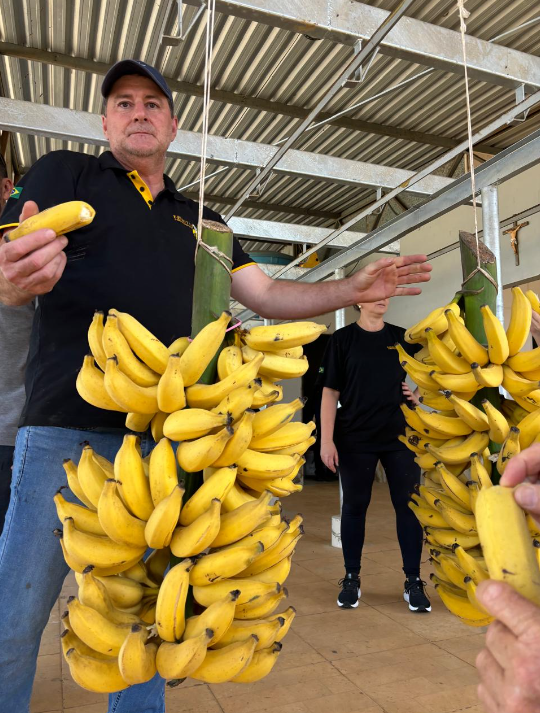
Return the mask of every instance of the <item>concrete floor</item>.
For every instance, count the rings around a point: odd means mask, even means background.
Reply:
[[[392,509],[386,485],[376,483],[370,508],[362,571],[362,599],[357,609],[342,611],[336,605],[338,579],[343,576],[341,551],[330,547],[330,519],[339,509],[337,484],[313,484],[308,481],[303,491],[284,501],[288,514],[303,512],[306,532],[295,553],[293,569],[287,583],[289,598],[283,608],[293,603],[297,610],[297,616],[284,642],[283,651],[272,673],[260,682],[248,685],[226,684],[211,686],[188,680],[181,686],[167,692],[167,713],[417,713],[482,712],[476,698],[475,657],[483,642],[483,630],[470,629],[448,614],[432,588],[433,610],[431,614],[417,615],[410,613],[402,598],[403,577]],[[31,709],[31,713],[106,713],[106,696],[85,691],[73,683],[60,652],[60,615],[64,610],[67,597],[75,593],[75,581],[70,576],[52,613],[42,641]],[[425,580],[430,576],[427,563],[422,573]]]

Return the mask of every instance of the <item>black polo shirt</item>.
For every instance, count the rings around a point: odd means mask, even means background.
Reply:
[[[46,426],[88,428],[122,428],[126,417],[118,413],[97,409],[83,401],[76,391],[75,382],[85,354],[89,352],[87,333],[95,309],[107,312],[111,307],[130,313],[167,345],[178,337],[190,334],[194,275],[194,257],[198,205],[180,194],[169,177],[164,175],[165,187],[153,200],[149,189],[135,171],[128,171],[120,165],[109,150],[98,157],[67,151],[54,151],[38,160],[18,185],[3,214],[0,229],[17,224],[23,203],[33,199],[42,210],[66,201],[81,200],[88,202],[96,211],[94,221],[88,226],[68,234],[67,263],[62,277],[51,292],[39,297],[33,325],[26,375],[26,402],[20,422],[20,426]],[[233,271],[253,263],[235,239],[233,251]],[[224,222],[218,214],[205,207],[203,217]]]

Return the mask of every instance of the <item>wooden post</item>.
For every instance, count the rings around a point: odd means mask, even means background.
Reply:
[[[473,336],[486,347],[487,343],[480,307],[486,304],[496,313],[497,281],[497,268],[495,256],[489,248],[479,239],[478,244],[478,251],[475,235],[460,230],[459,239],[463,277],[463,301],[465,316],[465,324]],[[500,396],[498,388],[481,388],[471,401],[481,409],[481,399],[487,398],[496,408],[500,409]],[[497,453],[500,449],[501,445],[490,442],[489,448],[491,453]],[[498,475],[494,464],[493,470],[494,482],[498,482]],[[478,266],[493,279],[493,283],[484,273],[477,270]]]

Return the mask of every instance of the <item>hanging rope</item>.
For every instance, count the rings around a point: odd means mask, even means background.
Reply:
[[[197,240],[194,257],[195,262],[200,247],[206,250],[212,257],[218,261],[231,277],[232,259],[216,247],[207,245],[202,239],[206,164],[209,120],[211,81],[211,71],[214,36],[215,12],[215,0],[210,0],[208,5],[205,50],[203,100],[203,114],[200,171],[199,178],[199,205],[197,231]]]
[[[472,197],[474,216],[476,247],[477,266],[468,276],[463,282],[463,286],[479,272],[483,274],[494,286],[498,292],[498,287],[497,283],[489,273],[481,267],[477,214],[476,190],[474,160],[474,153],[472,137],[472,125],[467,61],[465,36],[467,27],[465,21],[470,16],[470,12],[465,8],[465,0],[457,0],[460,22],[460,29],[464,69],[467,119],[469,161],[470,165]]]

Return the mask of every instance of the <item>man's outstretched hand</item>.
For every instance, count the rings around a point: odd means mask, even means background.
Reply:
[[[369,264],[350,277],[352,287],[354,291],[354,303],[373,302],[395,296],[417,295],[421,293],[421,287],[408,287],[412,284],[430,281],[432,267],[427,261],[427,255],[412,255],[395,258],[382,258]]]

